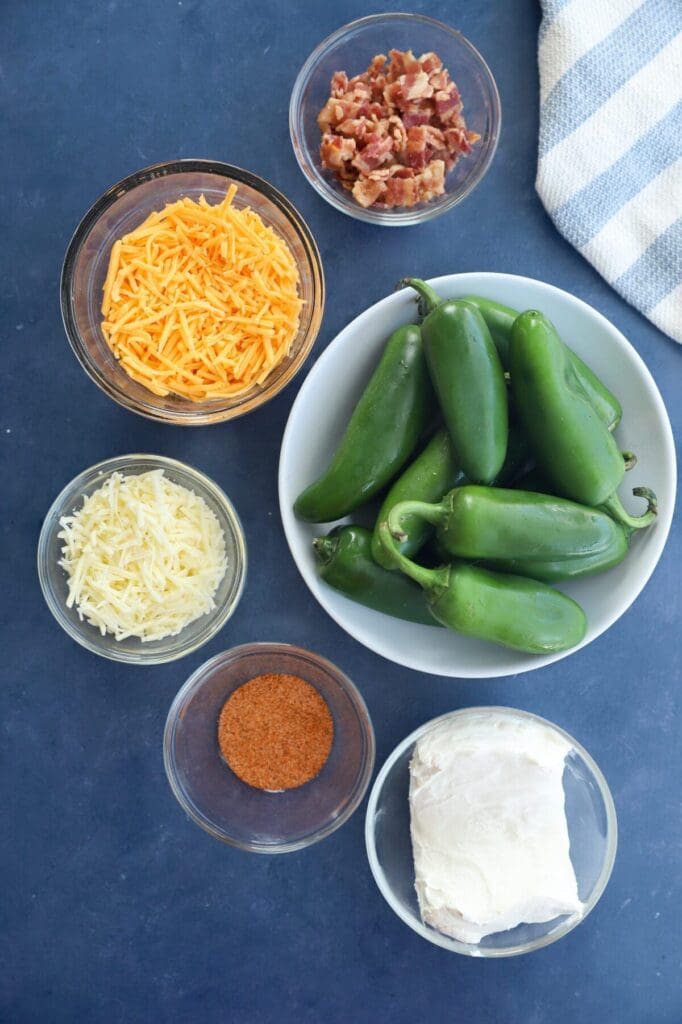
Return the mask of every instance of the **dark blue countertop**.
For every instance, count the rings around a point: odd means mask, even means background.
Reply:
[[[498,681],[456,681],[417,674],[380,659],[341,632],[309,595],[286,548],[277,507],[276,472],[281,432],[303,375],[266,408],[232,424],[193,430],[156,425],[116,407],[87,380],[68,349],[58,310],[59,267],[72,230],[88,206],[107,186],[139,167],[169,158],[203,156],[239,164],[270,180],[297,204],[318,240],[326,272],[329,302],[313,359],[353,316],[387,293],[407,270],[427,277],[466,269],[522,272],[565,288],[597,307],[630,338],[653,372],[681,436],[680,350],[620,299],[555,232],[534,191],[538,93],[535,52],[540,10],[533,0],[413,6],[455,24],[484,52],[499,83],[503,110],[503,140],[487,179],[461,207],[435,222],[398,233],[360,224],[332,210],[310,190],[295,163],[288,136],[287,103],[298,67],[325,34],[369,9],[359,1],[122,0],[60,4],[36,0],[4,6],[0,31],[4,157],[0,166],[3,398],[0,431],[3,488],[1,784],[3,789],[0,1020],[13,1024],[184,1022],[255,1024],[269,1022],[551,1024],[679,1024],[682,818],[680,811],[680,530],[674,530],[660,565],[640,599],[606,635],[575,655],[539,672]],[[619,816],[620,848],[610,886],[590,918],[561,942],[530,956],[499,962],[469,961],[428,945],[396,919],[374,886],[363,850],[363,809],[328,840],[301,853],[272,858],[241,854],[212,840],[183,816],[163,776],[161,741],[166,712],[181,682],[206,658],[233,644],[264,639],[295,642],[329,656],[359,684],[375,722],[379,765],[402,736],[433,715],[472,703],[504,703],[539,712],[573,733],[597,759],[612,786]],[[33,562],[41,519],[58,490],[79,471],[104,457],[136,450],[169,454],[204,469],[230,494],[245,524],[250,556],[248,587],[233,620],[209,646],[179,663],[142,670],[106,662],[77,647],[54,623],[41,598]]]

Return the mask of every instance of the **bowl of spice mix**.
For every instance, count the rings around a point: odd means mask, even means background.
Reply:
[[[172,791],[187,814],[213,837],[246,851],[275,854],[297,850],[327,837],[348,819],[364,797],[373,770],[375,753],[374,731],[365,703],[353,683],[336,667],[320,656],[288,644],[254,643],[224,651],[201,666],[184,684],[170,708],[164,734],[164,764]]]

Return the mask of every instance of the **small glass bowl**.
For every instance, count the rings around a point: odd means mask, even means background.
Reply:
[[[313,346],[322,321],[325,291],[321,258],[311,232],[292,204],[269,183],[245,170],[221,162],[195,159],[158,164],[134,173],[108,189],[92,206],[77,228],[66,253],[61,278],[61,306],[64,325],[71,346],[84,371],[110,397],[129,410],[155,420],[189,426],[222,422],[251,412],[279,393],[302,367]],[[139,225],[151,213],[184,196],[197,199],[202,193],[211,204],[221,202],[232,182],[239,187],[233,203],[238,209],[249,205],[288,245],[297,263],[303,304],[298,332],[289,355],[272,372],[262,386],[256,386],[241,395],[195,403],[172,395],[158,397],[128,376],[109,349],[101,329],[101,299],[112,246],[116,240]]]
[[[193,652],[213,638],[230,618],[239,603],[245,582],[247,559],[244,533],[236,511],[225,494],[212,480],[192,467],[172,459],[156,455],[134,454],[112,458],[94,465],[77,476],[58,495],[45,517],[39,539],[37,557],[39,581],[48,607],[61,627],[79,644],[94,653],[115,661],[139,665],[159,664],[180,658]],[[118,641],[110,634],[102,635],[96,627],[80,619],[75,608],[67,608],[67,573],[59,566],[62,550],[60,519],[82,506],[83,498],[98,489],[113,472],[133,475],[161,468],[170,480],[190,490],[203,499],[216,516],[224,533],[227,562],[227,570],[215,595],[215,608],[187,625],[178,635],[155,641],[145,642],[133,637]]]
[[[505,707],[474,707],[449,713],[427,722],[412,733],[391,753],[375,780],[368,802],[365,835],[368,858],[374,878],[382,894],[395,913],[421,937],[442,948],[465,955],[490,958],[512,956],[537,950],[561,938],[585,919],[601,897],[612,871],[617,847],[617,824],[614,804],[608,785],[598,766],[583,747],[562,729],[537,715]],[[486,936],[477,944],[466,944],[440,932],[423,922],[420,915],[414,881],[414,865],[410,832],[409,785],[409,765],[416,742],[433,727],[448,719],[489,713],[535,721],[553,730],[573,747],[566,758],[563,779],[571,856],[583,909],[580,913],[560,916],[546,923],[522,923],[512,929]]]
[[[435,218],[461,202],[483,178],[495,154],[501,128],[501,111],[498,90],[491,72],[481,54],[461,33],[438,21],[424,15],[407,13],[386,13],[367,16],[343,26],[318,45],[303,66],[293,87],[289,111],[290,136],[299,166],[314,189],[335,208],[357,219],[384,226],[408,226]],[[378,209],[361,207],[331,172],[322,169],[319,154],[321,135],[316,118],[329,96],[331,78],[336,71],[345,70],[350,77],[365,70],[374,56],[392,49],[413,50],[416,56],[432,50],[440,57],[460,90],[467,127],[481,136],[470,155],[460,158],[446,179],[446,192],[441,196],[411,208]]]
[[[339,669],[320,656],[288,644],[254,643],[230,649],[203,664],[180,689],[169,711],[164,734],[164,763],[171,789],[185,812],[213,837],[246,851],[273,854],[297,851],[328,836],[348,819],[364,797],[373,770],[375,751],[374,732],[365,703],[355,686]],[[334,736],[330,757],[317,776],[300,787],[277,793],[264,792],[241,781],[223,760],[218,747],[218,717],[229,694],[257,675],[269,673],[295,674],[315,687],[327,702],[333,718]]]

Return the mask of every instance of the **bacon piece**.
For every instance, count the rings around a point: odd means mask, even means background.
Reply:
[[[355,81],[351,80],[348,91],[352,99],[358,103],[368,102],[371,101],[372,95],[372,87],[368,82],[362,81]]]
[[[440,72],[443,67],[442,60],[433,52],[427,52],[418,58],[418,63],[423,71],[430,75],[435,72]],[[447,76],[447,71],[445,73]]]
[[[414,206],[418,201],[417,182],[416,178],[406,178],[392,177],[386,184],[386,190],[383,200],[387,208],[404,207],[408,208]]]
[[[401,96],[403,103],[407,103],[411,101],[433,97],[434,91],[429,81],[428,75],[425,72],[421,71],[415,74],[407,74],[400,76],[399,80],[401,87]]]
[[[429,75],[429,80],[435,92],[440,90],[447,91],[449,86],[455,84],[450,82],[448,70],[444,69],[440,71]]]
[[[386,189],[386,185],[381,181],[369,177],[365,178],[359,178],[352,187],[352,193],[357,202],[366,209],[376,203],[379,198]]]
[[[369,136],[367,144],[363,146],[352,161],[354,167],[362,174],[368,175],[373,170],[380,166],[388,160],[392,153],[393,149],[393,140],[387,137],[383,138],[373,136]]]
[[[461,103],[459,95],[456,89],[452,92],[442,91],[437,91],[434,95],[435,110],[438,116],[443,123],[447,123],[454,119],[461,112]]]
[[[376,102],[370,103],[363,103],[356,108],[355,115],[369,118],[377,121],[384,116],[385,111],[383,104]]]
[[[470,153],[472,148],[466,131],[461,128],[450,128],[445,131],[444,135],[446,147],[450,153],[457,156]]]
[[[336,71],[332,77],[331,84],[331,97],[336,98],[340,98],[344,96],[348,88],[348,77],[345,71]]]
[[[433,110],[430,102],[424,101],[420,104],[412,104],[406,105],[402,113],[402,120],[405,127],[408,131],[412,127],[419,125],[425,125],[430,123],[433,114]]]
[[[370,133],[374,131],[376,127],[376,123],[367,117],[360,117],[356,118],[350,118],[342,122],[336,126],[336,131],[341,135],[361,141]]]
[[[415,74],[420,72],[421,68],[419,63],[411,50],[401,51],[394,49],[389,51],[390,61],[388,71],[388,76],[389,80],[395,80],[403,74]]]
[[[352,161],[356,154],[357,146],[355,139],[340,136],[328,133],[323,136],[320,149],[321,158],[323,166],[337,171],[343,168],[344,163]]]
[[[391,111],[398,110],[402,111],[409,107],[417,104],[433,96],[433,90],[425,73],[419,72],[418,74],[402,75],[398,80],[387,85],[384,91],[384,98]]]
[[[331,127],[335,126],[347,118],[357,116],[357,105],[353,101],[346,98],[330,98],[320,112],[317,119],[318,125],[323,133],[329,131]]]
[[[408,137],[406,127],[403,119],[395,115],[392,115],[388,117],[387,126],[388,133],[394,140],[394,151],[400,155],[406,149]]]
[[[427,147],[427,126],[416,126],[409,129],[407,135],[407,144],[405,157],[405,161],[410,167],[420,170],[426,167],[430,159],[430,154]]]
[[[427,202],[431,199],[444,193],[445,189],[445,166],[443,161],[439,160],[434,160],[415,178],[418,201],[423,202]]]

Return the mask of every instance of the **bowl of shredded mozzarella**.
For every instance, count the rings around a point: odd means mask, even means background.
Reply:
[[[212,638],[233,614],[243,590],[246,568],[246,550],[242,527],[235,509],[220,488],[202,473],[176,460],[154,455],[129,455],[113,458],[87,469],[64,488],[45,516],[38,547],[38,574],[47,605],[63,629],[86,649],[113,660],[137,664],[162,663],[193,652]]]

